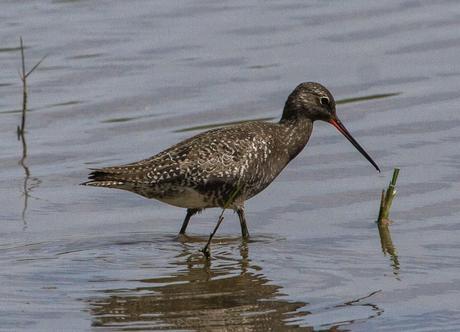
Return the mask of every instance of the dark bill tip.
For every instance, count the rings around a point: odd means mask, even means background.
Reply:
[[[332,119],[328,122],[330,123],[341,133],[345,136],[358,151],[373,165],[378,172],[381,172],[380,169],[374,161],[369,155],[359,144],[348,131],[339,119]]]

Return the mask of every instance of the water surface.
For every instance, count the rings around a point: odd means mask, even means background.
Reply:
[[[455,1],[400,1],[372,2],[288,1],[177,2],[165,1],[39,1],[29,2],[3,1],[0,7],[0,166],[0,293],[1,297],[0,330],[48,331],[53,330],[186,330],[265,331],[270,330],[339,331],[455,331],[460,323],[459,291],[460,287],[460,166],[459,71],[458,66],[460,5]],[[318,81],[330,88],[339,103],[336,110],[344,123],[384,170],[380,176],[334,128],[318,122],[308,146],[266,191],[246,203],[251,241],[240,241],[237,217],[229,210],[212,246],[212,260],[207,263],[199,253],[220,212],[211,209],[191,219],[189,239],[176,238],[185,211],[127,193],[79,186],[87,177],[87,168],[130,162],[150,156],[176,142],[208,128],[251,119],[277,120],[289,92],[301,81]],[[23,159],[23,147],[15,133],[20,120],[21,94],[18,45],[21,34],[25,40],[28,68],[46,54],[46,60],[29,78],[30,92],[26,137],[27,157]],[[390,228],[379,230],[375,223],[381,189],[387,185],[394,167],[402,168]]]

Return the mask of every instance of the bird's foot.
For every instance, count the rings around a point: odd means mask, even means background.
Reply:
[[[186,242],[190,240],[190,237],[184,233],[180,233],[176,236],[176,240],[180,242]]]
[[[207,245],[200,250],[208,261],[210,258],[210,253],[209,242]]]

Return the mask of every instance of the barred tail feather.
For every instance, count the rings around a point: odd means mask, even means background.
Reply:
[[[118,174],[109,173],[102,170],[96,169],[90,173],[88,177],[90,181],[85,182],[80,184],[82,185],[89,186],[104,187],[117,188],[124,185],[126,182],[122,180]]]
[[[80,184],[86,186],[105,187],[116,188],[121,186],[125,184],[125,182],[119,181],[88,181]]]

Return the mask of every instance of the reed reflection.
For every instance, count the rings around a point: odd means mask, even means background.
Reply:
[[[398,257],[396,248],[393,243],[391,236],[389,225],[388,223],[377,223],[380,239],[382,251],[385,256],[389,255],[390,260],[393,274],[397,280],[400,280],[400,276],[399,273],[400,269],[400,265]]]
[[[27,226],[26,215],[28,207],[28,202],[30,197],[33,190],[38,187],[41,182],[38,178],[32,176],[29,168],[26,162],[27,156],[27,145],[26,138],[24,132],[18,133],[18,138],[22,144],[22,155],[19,161],[19,165],[23,168],[24,172],[24,177],[22,189],[22,196],[24,197],[23,206],[21,216],[24,226],[24,230]]]

